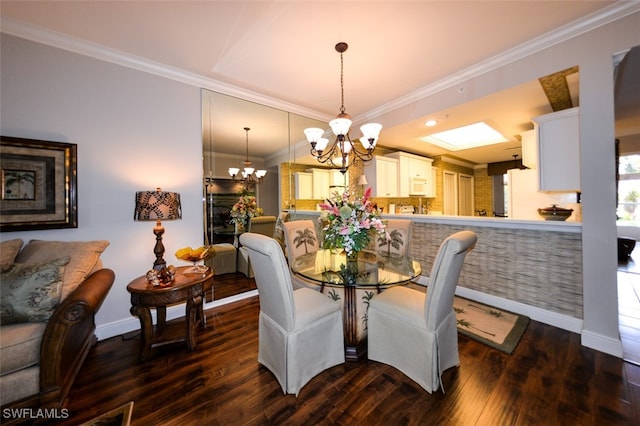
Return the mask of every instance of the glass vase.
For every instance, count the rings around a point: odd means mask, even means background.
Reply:
[[[239,221],[235,222],[235,234],[238,235],[244,233],[245,229],[244,222],[242,221]]]

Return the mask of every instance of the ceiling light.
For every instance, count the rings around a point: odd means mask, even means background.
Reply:
[[[249,127],[244,127],[246,134],[246,158],[244,162],[244,167],[241,173],[242,175],[242,180],[245,184],[254,183],[261,183],[263,179],[267,172],[266,170],[256,170],[252,166],[251,162],[249,159],[248,137]],[[229,168],[228,171],[229,174],[234,180],[240,172],[240,168]],[[255,176],[253,175],[255,170]]]
[[[304,132],[311,146],[311,154],[321,163],[328,163],[333,167],[339,168],[342,173],[346,172],[349,166],[359,160],[366,163],[373,158],[373,152],[383,125],[376,123],[369,123],[359,127],[363,134],[359,139],[362,147],[358,147],[349,137],[349,129],[352,123],[350,115],[345,112],[344,101],[343,68],[343,54],[348,48],[347,43],[341,42],[335,45],[335,50],[340,53],[341,69],[340,77],[341,91],[341,103],[340,112],[337,117],[328,123],[337,138],[330,144],[328,139],[324,138],[324,130],[319,128],[306,128]]]
[[[438,121],[433,119],[427,121],[423,124],[428,127],[432,127],[438,124]]]
[[[473,124],[441,132],[421,138],[425,141],[452,151],[456,151],[484,146],[500,143],[509,141],[504,136],[484,122],[479,122]]]

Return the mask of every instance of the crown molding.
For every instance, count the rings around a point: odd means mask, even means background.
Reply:
[[[197,74],[127,53],[101,45],[65,35],[57,32],[30,25],[0,16],[0,32],[71,52],[162,77],[200,88],[211,90],[216,92],[250,101],[307,117],[327,121],[331,118],[325,114],[288,102]]]
[[[378,107],[362,115],[368,120],[416,102],[449,88],[453,87],[479,76],[553,46],[640,11],[640,1],[620,1],[566,25],[528,41],[522,44],[446,77]]]
[[[0,17],[0,32],[65,50],[174,80],[189,85],[214,91],[319,120],[327,121],[332,118],[323,113],[249,90],[150,60],[97,44],[9,19],[5,17]],[[640,1],[620,1],[580,19],[506,51],[419,89],[354,118],[354,122],[365,121],[423,99],[436,93],[567,40],[627,16],[640,10]]]

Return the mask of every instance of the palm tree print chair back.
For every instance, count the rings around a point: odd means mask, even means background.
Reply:
[[[313,220],[301,220],[299,221],[291,221],[283,224],[285,231],[285,245],[287,256],[290,262],[297,257],[304,254],[314,252],[318,250],[319,244]]]
[[[385,233],[376,237],[376,250],[378,254],[387,257],[399,257],[410,256],[410,243],[412,235],[412,220],[394,219],[386,220]]]

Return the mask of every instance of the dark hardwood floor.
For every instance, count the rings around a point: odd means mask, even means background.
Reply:
[[[640,367],[605,354],[580,346],[580,335],[532,321],[513,355],[508,355],[460,335],[459,342],[461,366],[445,372],[443,380],[446,391],[430,394],[392,367],[372,361],[351,362],[331,368],[312,379],[301,391],[299,397],[284,395],[273,375],[257,363],[259,302],[257,296],[206,311],[207,327],[198,334],[198,347],[190,353],[184,345],[169,346],[157,349],[146,363],[138,364],[139,335],[131,334],[100,341],[91,351],[70,393],[67,405],[70,418],[47,424],[76,425],[130,401],[134,401],[132,425],[508,425],[640,425]],[[224,286],[233,286],[245,277],[230,274],[216,278],[216,291],[222,293]]]

